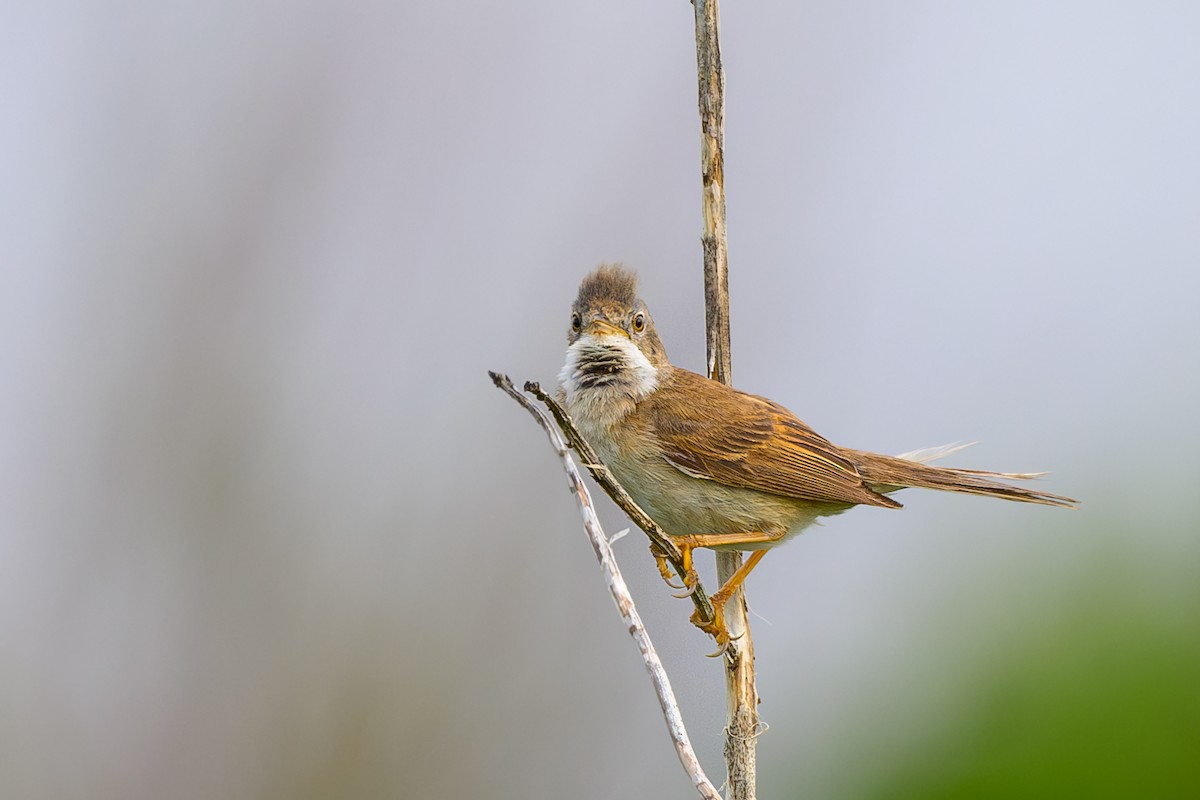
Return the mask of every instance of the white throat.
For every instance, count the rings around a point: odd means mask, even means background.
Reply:
[[[635,403],[655,391],[658,386],[658,370],[628,338],[613,335],[599,336],[585,334],[568,348],[565,363],[557,379],[566,396],[567,408],[572,417],[584,424],[607,426],[631,412]]]

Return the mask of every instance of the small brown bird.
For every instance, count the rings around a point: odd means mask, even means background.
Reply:
[[[560,397],[581,433],[636,502],[678,543],[689,569],[685,582],[695,585],[690,552],[697,547],[754,551],[743,566],[712,598],[718,619],[701,627],[723,644],[728,640],[719,611],[766,552],[822,517],[840,513],[858,504],[901,508],[888,494],[904,487],[918,487],[976,494],[1068,508],[1077,502],[1069,498],[1001,483],[994,479],[1028,479],[1043,473],[1003,473],[935,467],[922,462],[951,452],[946,448],[894,457],[839,447],[826,440],[781,405],[671,365],[645,303],[637,296],[636,275],[616,265],[602,265],[583,280],[571,312],[566,360],[559,376]]]

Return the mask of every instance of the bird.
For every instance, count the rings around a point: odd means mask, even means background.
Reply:
[[[897,509],[903,506],[890,495],[901,489],[914,487],[972,494],[1050,506],[1075,507],[1078,500],[1001,481],[1036,478],[1046,473],[1007,473],[933,466],[925,463],[961,448],[933,448],[896,457],[834,445],[778,402],[741,391],[671,363],[645,302],[639,297],[636,273],[619,264],[602,264],[583,279],[570,312],[565,362],[558,376],[557,397],[606,470],[679,547],[685,566],[684,584],[692,589],[697,583],[691,552],[696,548],[748,551],[747,560],[711,598],[716,617],[707,621],[694,614],[691,621],[723,645],[729,643],[721,609],[766,553],[824,517],[839,514],[857,505]],[[669,578],[663,554],[654,553],[665,580]]]

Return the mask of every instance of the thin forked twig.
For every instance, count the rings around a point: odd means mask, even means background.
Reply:
[[[582,436],[567,413],[555,399],[544,391],[537,382],[527,382],[523,388],[547,406],[573,448],[579,453],[591,475],[617,505],[644,531],[656,550],[663,554],[686,584],[688,579],[681,552],[665,532],[638,505],[602,465],[597,454]],[[710,599],[697,578],[693,575],[691,579],[696,581],[689,593],[703,622],[710,622],[715,618]]]
[[[708,800],[722,800],[719,792],[706,776],[692,747],[666,671],[640,618],[631,595],[616,563],[609,539],[603,531],[586,486],[569,452],[567,443],[543,412],[515,388],[508,376],[488,371],[493,382],[526,409],[543,429],[562,462],[572,491],[576,497],[585,529],[599,562],[612,598],[640,652],[645,666],[650,676],[672,740],[683,768],[701,796]],[[592,464],[597,462],[589,457]]]

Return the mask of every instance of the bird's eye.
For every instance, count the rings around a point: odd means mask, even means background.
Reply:
[[[581,330],[582,324],[581,316],[577,313],[573,313],[571,319],[571,324],[572,330],[577,331]]]
[[[643,313],[638,313],[633,317],[632,326],[634,332],[639,333],[643,332],[645,329],[645,317]]]

